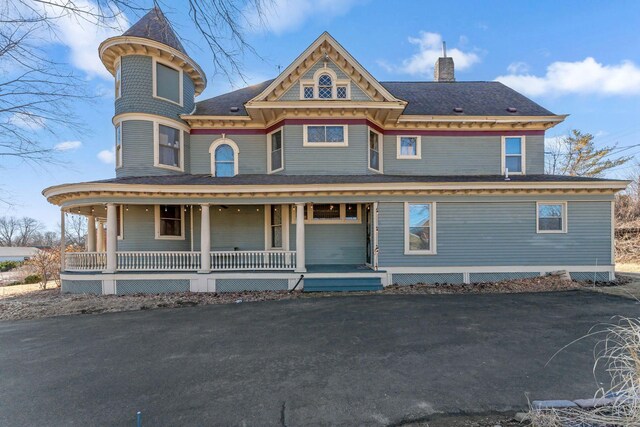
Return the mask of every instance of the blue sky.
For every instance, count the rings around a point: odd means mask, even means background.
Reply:
[[[476,1],[437,2],[433,1],[336,0],[275,0],[269,14],[267,28],[247,28],[248,40],[263,58],[248,55],[243,58],[248,84],[275,77],[278,66],[285,67],[326,29],[366,68],[379,80],[431,80],[433,63],[440,52],[441,39],[446,41],[449,55],[455,58],[457,80],[501,80],[557,114],[571,114],[565,122],[547,132],[547,138],[562,136],[574,128],[594,134],[598,143],[623,147],[640,143],[640,45],[637,30],[640,26],[640,1],[494,1],[481,3]],[[86,80],[87,87],[96,97],[92,102],[77,105],[77,113],[89,129],[83,134],[62,133],[57,139],[43,134],[43,144],[59,147],[59,157],[64,163],[43,168],[17,163],[5,163],[0,170],[3,198],[12,200],[13,206],[0,207],[0,215],[32,216],[54,229],[59,219],[59,209],[48,204],[41,194],[42,189],[53,184],[110,178],[115,175],[111,152],[113,144],[113,80],[98,60],[97,47],[100,41],[116,32],[62,21],[58,38],[46,48],[50,56],[66,63]],[[166,1],[163,9],[184,41],[186,48],[208,75],[209,86],[199,100],[233,89],[224,77],[215,75],[210,56],[186,14],[186,2]],[[612,176],[625,177],[629,166],[612,171]],[[625,152],[640,157],[640,146]],[[123,18],[119,23],[126,30],[127,23]],[[130,24],[139,17],[127,16]],[[244,86],[239,78],[236,87]]]

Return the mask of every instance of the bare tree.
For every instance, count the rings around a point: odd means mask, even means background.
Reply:
[[[639,227],[640,215],[640,161],[637,160],[628,178],[631,182],[625,191],[616,195],[615,206],[616,219],[618,227],[631,223],[635,224],[635,227]]]
[[[17,220],[18,228],[18,232],[17,237],[15,242],[15,246],[32,246],[36,237],[43,228],[43,225],[37,220],[33,218],[27,217],[23,217]]]
[[[17,219],[14,217],[8,217],[4,216],[0,218],[0,246],[14,246],[14,242],[18,231]]]
[[[572,130],[569,136],[564,137],[557,140],[557,145],[553,147],[547,147],[546,156],[546,173],[550,174],[578,176],[597,177],[602,176],[605,172],[628,162],[632,158],[627,156],[611,157],[616,151],[617,145],[610,146],[596,147],[594,136],[588,133],[583,133],[578,130]]]
[[[82,125],[73,112],[73,105],[79,101],[89,99],[86,81],[73,73],[67,65],[50,59],[39,46],[58,37],[60,25],[69,25],[69,21],[122,31],[125,14],[137,19],[149,6],[145,0],[98,0],[88,1],[68,0],[60,1],[38,0],[6,0],[0,4],[0,167],[3,159],[14,158],[38,163],[55,161],[55,150],[42,141],[56,138],[42,138],[42,132],[56,136],[63,130],[83,131]],[[242,75],[242,60],[245,53],[255,53],[245,38],[245,28],[250,22],[247,15],[260,18],[264,15],[264,7],[272,0],[187,0],[189,17],[204,39],[213,56],[214,72],[225,76],[231,81]],[[169,8],[174,3],[154,0],[154,5]]]
[[[40,285],[40,289],[46,289],[46,285],[48,281],[55,280],[57,284],[60,273],[60,251],[55,249],[47,249],[38,250],[26,263],[30,267],[39,275],[41,280]]]
[[[85,244],[87,232],[87,221],[86,216],[70,214],[65,222],[65,234],[66,244],[75,248],[82,248]]]

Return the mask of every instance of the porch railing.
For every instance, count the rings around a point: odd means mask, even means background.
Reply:
[[[200,269],[200,253],[188,251],[127,251],[123,252],[117,252],[117,270],[122,271],[192,271]]]
[[[106,267],[106,253],[102,252],[72,252],[68,253],[65,253],[65,269],[69,271],[103,271]]]
[[[296,251],[215,251],[210,253],[211,259],[211,269],[219,271],[224,270],[291,270],[295,269],[296,263]]]

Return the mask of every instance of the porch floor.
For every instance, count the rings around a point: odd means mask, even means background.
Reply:
[[[307,265],[307,273],[362,273],[373,272],[373,269],[363,264],[313,264],[311,265]]]

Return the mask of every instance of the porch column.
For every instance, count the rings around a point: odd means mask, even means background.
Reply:
[[[65,271],[65,261],[66,243],[65,220],[65,212],[61,208],[60,229],[60,265],[61,271]]]
[[[305,224],[304,211],[305,203],[296,203],[296,267],[295,272],[306,272],[305,259]]]
[[[203,273],[207,273],[211,271],[210,258],[210,249],[211,245],[210,232],[210,208],[209,204],[201,204],[201,234],[200,238],[201,262],[201,268],[199,272]]]
[[[87,215],[87,246],[86,248],[87,252],[96,252],[96,223],[94,215]]]
[[[99,252],[104,252],[104,231],[103,224],[102,220],[97,220],[96,242],[96,251]]]
[[[106,250],[106,272],[111,273],[115,272],[117,268],[117,256],[116,252],[117,248],[117,214],[116,205],[113,203],[107,203],[107,227]]]

